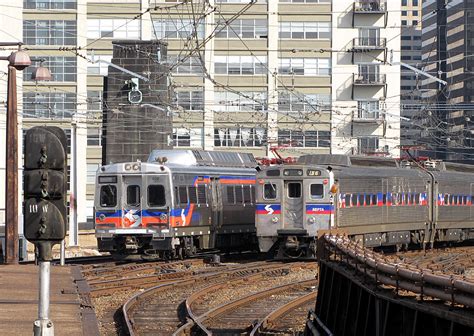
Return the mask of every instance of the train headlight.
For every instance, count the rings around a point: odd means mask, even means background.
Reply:
[[[99,220],[102,221],[106,220],[105,219],[105,215],[104,214],[100,214],[99,216]]]
[[[125,163],[124,168],[126,171],[130,171],[132,167],[131,168],[131,164],[126,164]]]
[[[133,165],[133,170],[139,170],[140,168],[140,164],[136,163],[134,164]]]
[[[168,217],[166,213],[162,213],[160,216],[160,218],[162,221],[166,221]]]
[[[313,217],[309,217],[308,220],[308,221],[310,224],[314,224],[316,221],[317,220]]]
[[[279,218],[275,216],[272,218],[272,222],[275,223],[277,223],[279,220]]]

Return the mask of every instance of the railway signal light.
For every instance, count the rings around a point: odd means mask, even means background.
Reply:
[[[67,179],[67,139],[65,133],[60,127],[34,127],[26,132],[25,141],[24,176],[24,233],[26,238],[37,246],[38,260],[52,260],[52,246],[59,243],[65,238],[67,218],[66,213]]]

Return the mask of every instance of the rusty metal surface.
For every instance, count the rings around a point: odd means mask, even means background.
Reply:
[[[7,104],[6,149],[6,179],[5,202],[5,219],[6,229],[5,240],[5,260],[6,264],[18,264],[19,260],[18,220],[18,132],[17,109],[16,71],[13,66],[8,66],[8,81]]]
[[[33,322],[37,319],[38,313],[38,267],[33,265],[2,265],[0,269],[0,334],[5,335],[28,335],[32,335],[33,329]],[[55,327],[56,335],[79,336],[83,336],[80,311],[80,304],[75,287],[72,281],[69,267],[52,267],[51,270],[50,315]]]
[[[428,269],[421,269],[409,263],[395,263],[383,256],[355,244],[344,237],[326,235],[319,247],[324,249],[320,261],[320,274],[317,299],[314,312],[309,314],[306,330],[306,334],[311,335],[347,334],[356,335],[472,335],[474,331],[474,284],[471,280],[459,275],[448,275]]]

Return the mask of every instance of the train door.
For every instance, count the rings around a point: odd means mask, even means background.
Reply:
[[[122,227],[127,228],[137,228],[141,226],[142,222],[142,176],[128,176],[124,175],[123,178],[122,205]]]
[[[220,181],[218,177],[211,177],[210,180],[211,209],[211,230],[209,247],[212,248],[215,246],[217,230],[222,226],[223,218],[223,210],[222,193]]]
[[[388,193],[392,191],[390,190],[389,189],[388,184],[388,180],[386,179],[382,179],[382,194],[385,199],[385,202],[383,199],[382,202],[384,205],[388,203],[387,197]],[[382,223],[388,223],[389,221],[389,211],[390,207],[386,206],[382,206]]]
[[[283,228],[287,229],[294,228],[303,228],[303,215],[304,211],[303,190],[303,180],[294,180],[292,181],[284,181],[284,195],[282,195],[283,201]]]

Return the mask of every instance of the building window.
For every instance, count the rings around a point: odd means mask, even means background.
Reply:
[[[123,19],[88,19],[87,22],[88,27],[87,34],[87,38],[93,39],[102,38],[129,39],[140,39],[140,24],[139,20]]]
[[[358,118],[365,119],[378,119],[379,117],[379,102],[377,101],[359,101],[358,104]]]
[[[193,56],[182,59],[178,59],[178,56],[171,56],[169,55],[167,60],[168,66],[172,67],[173,74],[181,74],[185,75],[196,74],[201,74],[203,73],[202,69],[202,65],[199,57]]]
[[[30,92],[23,92],[23,113],[25,118],[35,118],[58,119],[70,118],[76,111],[76,94],[74,93]]]
[[[97,62],[93,63],[89,62],[87,64],[87,73],[91,75],[98,75],[107,76],[108,74],[108,70],[109,64],[101,62]],[[111,62],[112,58],[112,55],[95,55],[94,57],[94,61],[102,60],[103,61]],[[88,58],[92,60],[92,55],[88,53]]]
[[[331,69],[331,60],[328,58],[280,58],[279,74],[284,74],[297,75],[316,76],[320,75],[322,76],[326,76],[330,75]]]
[[[43,65],[49,69],[51,73],[52,77],[52,81],[59,82],[75,82],[77,77],[76,75],[77,67],[76,57],[63,57],[41,56],[44,60]],[[35,66],[31,66],[26,68],[23,72],[23,81],[33,81],[32,76],[33,71],[35,70]]]
[[[279,29],[279,38],[304,39],[327,39],[331,38],[331,22],[280,22]]]
[[[215,3],[241,3],[248,4],[249,2],[249,0],[215,0]],[[257,0],[253,2],[260,3],[267,3],[267,0]],[[183,0],[178,0],[181,1]]]
[[[173,147],[184,147],[203,148],[203,128],[173,128]]]
[[[95,184],[96,173],[99,167],[99,164],[87,164],[87,184]]]
[[[291,91],[280,91],[278,94],[278,111],[297,112],[320,112],[322,105],[328,105],[330,100],[329,95],[319,94],[304,94],[299,92]]]
[[[379,46],[381,45],[380,36],[380,29],[378,28],[360,28],[359,31],[359,38],[358,45],[363,46]]]
[[[88,127],[87,128],[87,145],[90,146],[100,146],[103,144],[101,143],[102,137],[102,128],[100,127],[94,127],[90,126]]]
[[[263,91],[259,92],[243,92],[237,93],[226,91],[218,91],[214,93],[215,101],[215,105],[214,110],[220,112],[236,112],[241,111],[246,112],[259,111],[263,111],[267,110],[267,93]]]
[[[24,0],[23,5],[25,9],[39,9],[43,10],[52,9],[56,10],[65,9],[76,9],[77,7],[77,0]]]
[[[325,148],[330,147],[330,131],[320,131],[316,130],[312,131],[288,130],[283,129],[278,131],[278,141],[279,145],[283,146],[296,147],[323,147]]]
[[[216,38],[244,38],[242,39],[248,38],[252,39],[257,38],[267,38],[268,32],[267,28],[268,24],[267,19],[239,19],[233,21],[229,24],[222,20],[216,22]]]
[[[26,44],[33,45],[76,45],[77,28],[76,21],[68,20],[25,20],[23,23],[23,32]]]
[[[98,114],[98,116],[93,116],[97,118],[101,116],[102,114],[103,109],[102,104],[103,96],[102,91],[87,91],[87,107],[88,115]]]
[[[215,74],[238,75],[247,75],[266,74],[267,72],[266,66],[267,62],[267,56],[214,56],[215,68]]]
[[[362,138],[358,138],[358,149],[357,147],[358,153],[356,154],[368,154],[376,152],[379,148],[379,138],[375,137],[360,137]]]
[[[214,133],[214,145],[217,147],[258,147],[263,146],[266,142],[266,130],[263,128],[248,128],[242,127],[240,128],[215,128]]]
[[[204,92],[201,88],[201,90],[181,91],[176,92],[176,104],[185,110],[190,111],[204,111]]]
[[[154,35],[156,39],[174,39],[178,38],[182,39],[186,39],[189,37],[194,36],[195,31],[194,20],[190,19],[173,18],[171,19],[153,20],[153,30],[152,34]],[[196,29],[198,38],[203,38],[205,34],[205,30],[204,21],[200,20],[197,24]]]

